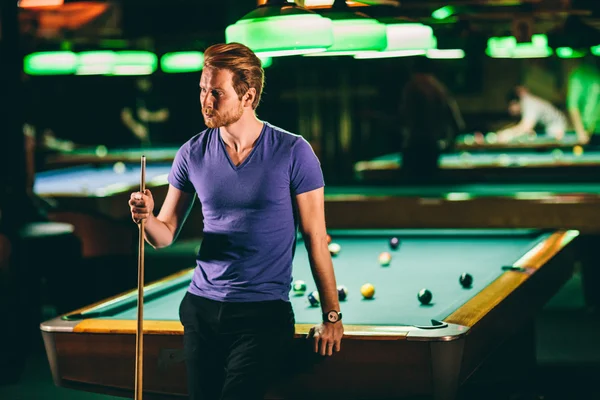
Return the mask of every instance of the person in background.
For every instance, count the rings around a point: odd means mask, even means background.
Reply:
[[[154,89],[152,81],[146,77],[135,80],[136,89],[135,102],[130,106],[123,108],[121,112],[121,120],[143,147],[147,147],[151,146],[153,142],[160,142],[166,140],[166,125],[169,119],[170,114],[168,108],[163,106],[162,99],[160,99]]]
[[[592,142],[592,144],[600,144],[600,58],[589,55],[582,60],[581,64],[570,73],[568,83],[567,106],[573,126],[575,130],[580,143],[585,144]]]
[[[401,171],[404,179],[415,182],[428,182],[439,178],[439,159],[441,154],[453,148],[456,136],[465,129],[465,124],[458,106],[455,100],[447,88],[433,74],[430,60],[420,56],[415,62],[413,72],[403,91],[401,99],[401,114],[404,129],[403,140],[401,145],[402,163]]]
[[[534,133],[536,126],[541,125],[547,134],[557,140],[561,140],[564,136],[567,129],[567,119],[564,113],[562,112],[548,101],[532,94],[524,86],[517,86],[510,91],[507,97],[508,107],[509,114],[516,117],[520,115],[520,122],[515,125],[497,132],[499,141],[504,143],[512,141],[530,133]]]

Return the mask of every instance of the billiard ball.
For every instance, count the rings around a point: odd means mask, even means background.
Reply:
[[[432,294],[429,290],[425,289],[422,289],[418,294],[418,300],[419,300],[421,304],[426,305],[430,303],[432,299]]]
[[[327,244],[330,244],[332,240],[330,235],[328,234],[327,233],[326,238]]]
[[[107,147],[103,145],[98,145],[95,150],[95,154],[99,157],[103,158],[104,157],[107,155],[108,151]]]
[[[379,255],[378,260],[380,265],[383,266],[389,266],[391,262],[392,257],[390,253],[388,252],[383,252]]]
[[[320,299],[318,291],[313,291],[308,295],[308,299],[309,303],[312,307],[315,307],[319,305]]]
[[[497,163],[502,166],[506,166],[510,165],[511,161],[511,157],[507,154],[500,154],[497,158]]]
[[[363,298],[368,299],[372,299],[374,295],[375,291],[375,287],[371,284],[367,283],[363,285],[362,286],[360,290],[363,297]]]
[[[392,250],[397,250],[400,244],[400,240],[396,237],[392,237],[389,242],[389,245]]]
[[[119,161],[114,164],[113,167],[114,172],[118,174],[122,174],[125,172],[126,168],[125,164],[124,163]]]
[[[339,301],[345,301],[346,297],[347,299],[348,292],[347,288],[345,286],[341,285],[337,287]]]
[[[562,160],[563,156],[563,151],[559,149],[555,149],[551,152],[553,159],[556,161],[558,161]]]
[[[471,286],[473,282],[473,276],[467,273],[462,273],[459,279],[460,284],[465,288],[471,287]]]
[[[486,134],[485,141],[492,144],[497,143],[498,139],[498,136],[496,132],[489,132]]]
[[[341,250],[341,246],[339,244],[335,243],[330,243],[328,246],[329,251],[332,256],[337,256]]]
[[[296,280],[293,285],[292,290],[293,288],[294,295],[299,296],[300,296],[304,295],[307,289],[306,283],[304,281],[300,280]]]
[[[479,144],[483,144],[485,142],[485,138],[482,132],[475,132],[474,135],[475,143]]]
[[[578,145],[573,147],[573,154],[576,156],[581,156],[583,153],[583,147]]]

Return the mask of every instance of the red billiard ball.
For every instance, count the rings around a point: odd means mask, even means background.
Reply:
[[[326,238],[327,244],[330,244],[332,240],[331,236],[328,234],[327,233]]]

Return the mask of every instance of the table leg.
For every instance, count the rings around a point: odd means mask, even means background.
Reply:
[[[598,258],[598,250],[600,247],[600,234],[583,234],[579,239],[579,251],[584,299],[587,306],[598,311],[600,310],[600,292],[599,288],[600,282],[600,261]]]
[[[452,400],[456,399],[459,387],[460,371],[463,356],[464,344],[464,338],[445,342],[434,342],[430,345],[432,364],[433,395],[434,400]]]

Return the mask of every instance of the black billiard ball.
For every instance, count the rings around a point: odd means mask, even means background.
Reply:
[[[461,285],[465,288],[471,287],[471,286],[473,282],[473,276],[468,273],[462,273],[459,279]]]
[[[341,285],[337,287],[339,301],[345,301],[346,297],[347,299],[348,292],[347,288],[345,286]]]
[[[430,303],[432,299],[432,294],[429,290],[425,289],[422,289],[418,294],[418,300],[419,300],[421,304],[426,305]]]
[[[395,250],[399,248],[400,242],[398,238],[396,237],[392,237],[389,242],[389,245],[392,250]]]

